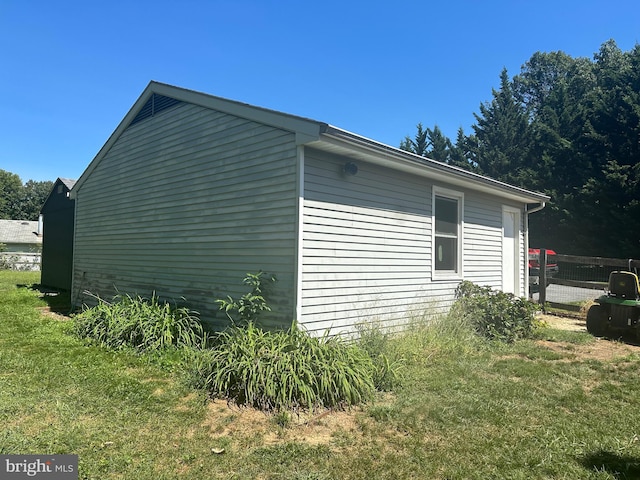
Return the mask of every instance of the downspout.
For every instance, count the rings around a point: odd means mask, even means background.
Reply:
[[[546,207],[546,202],[542,201],[539,205],[535,206],[530,209],[529,204],[525,204],[525,240],[526,244],[525,261],[525,294],[527,298],[530,298],[529,287],[529,276],[528,259],[529,237],[529,214],[537,212],[541,210]]]

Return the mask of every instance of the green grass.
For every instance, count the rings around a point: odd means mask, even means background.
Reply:
[[[312,442],[313,427],[295,427],[295,418],[279,414],[266,423],[280,440],[272,443],[263,431],[233,429],[244,413],[240,409],[222,414],[208,406],[204,395],[187,387],[173,358],[159,354],[153,357],[91,345],[70,335],[71,323],[43,315],[39,309],[45,305],[38,291],[24,286],[40,281],[35,273],[1,271],[0,276],[0,454],[73,453],[80,455],[80,479],[296,479],[489,479],[631,479],[640,477],[640,415],[636,412],[640,393],[640,358],[636,353],[604,361],[576,353],[595,344],[589,335],[547,329],[537,333],[536,337],[568,347],[552,351],[534,340],[520,340],[508,345],[480,340],[454,321],[418,327],[403,337],[391,340],[384,348],[403,358],[402,380],[392,393],[351,414],[352,428],[338,428],[322,442]],[[224,453],[214,454],[211,448],[224,448]]]

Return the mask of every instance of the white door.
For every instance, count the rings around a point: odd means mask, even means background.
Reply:
[[[519,238],[520,236],[520,210],[508,207],[503,207],[503,216],[502,277],[502,290],[507,293],[520,294],[519,270],[520,260]]]

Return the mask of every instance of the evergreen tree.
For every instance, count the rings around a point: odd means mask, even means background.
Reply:
[[[416,133],[413,138],[406,136],[400,145],[401,149],[435,160],[445,163],[450,163],[454,147],[450,140],[436,124],[433,129],[429,128],[425,129],[420,122],[416,128]]]
[[[475,136],[467,137],[464,133],[463,129],[459,128],[457,133],[456,142],[450,149],[450,158],[449,163],[454,166],[462,168],[466,170],[473,171],[477,170],[477,165],[471,160],[473,156],[472,151],[475,147]]]
[[[480,114],[474,114],[477,122],[472,127],[475,133],[475,142],[473,154],[473,159],[482,173],[492,178],[518,185],[524,184],[523,177],[530,175],[528,171],[528,155],[530,148],[530,134],[527,114],[522,104],[518,102],[514,95],[506,68],[500,74],[500,89],[492,91],[493,99],[490,103],[480,104]]]
[[[593,58],[574,58],[562,52],[536,53],[524,64],[519,75],[510,80],[505,69],[500,74],[500,88],[492,91],[492,101],[481,104],[471,135],[466,136],[460,129],[455,144],[444,142],[437,129],[420,129],[425,155],[528,189],[544,192],[552,198],[546,208],[530,217],[530,243],[535,246],[551,248],[564,253],[632,258],[640,258],[640,44],[628,52],[621,51],[612,39],[603,44]]]
[[[439,127],[436,124],[433,129],[427,129],[428,144],[429,148],[426,155],[429,158],[445,163],[449,163],[452,148],[452,144],[448,137],[445,136]]]
[[[413,139],[408,136],[407,135],[400,145],[400,149],[411,152],[417,155],[426,156],[428,147],[428,129],[426,130],[424,129],[422,124],[418,123],[417,127],[417,131]]]

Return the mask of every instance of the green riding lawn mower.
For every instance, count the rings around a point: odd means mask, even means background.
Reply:
[[[600,296],[588,310],[586,324],[588,332],[596,336],[603,336],[633,334],[640,340],[640,286],[636,268],[635,272],[627,271],[615,271],[610,274],[607,291],[605,295]]]

